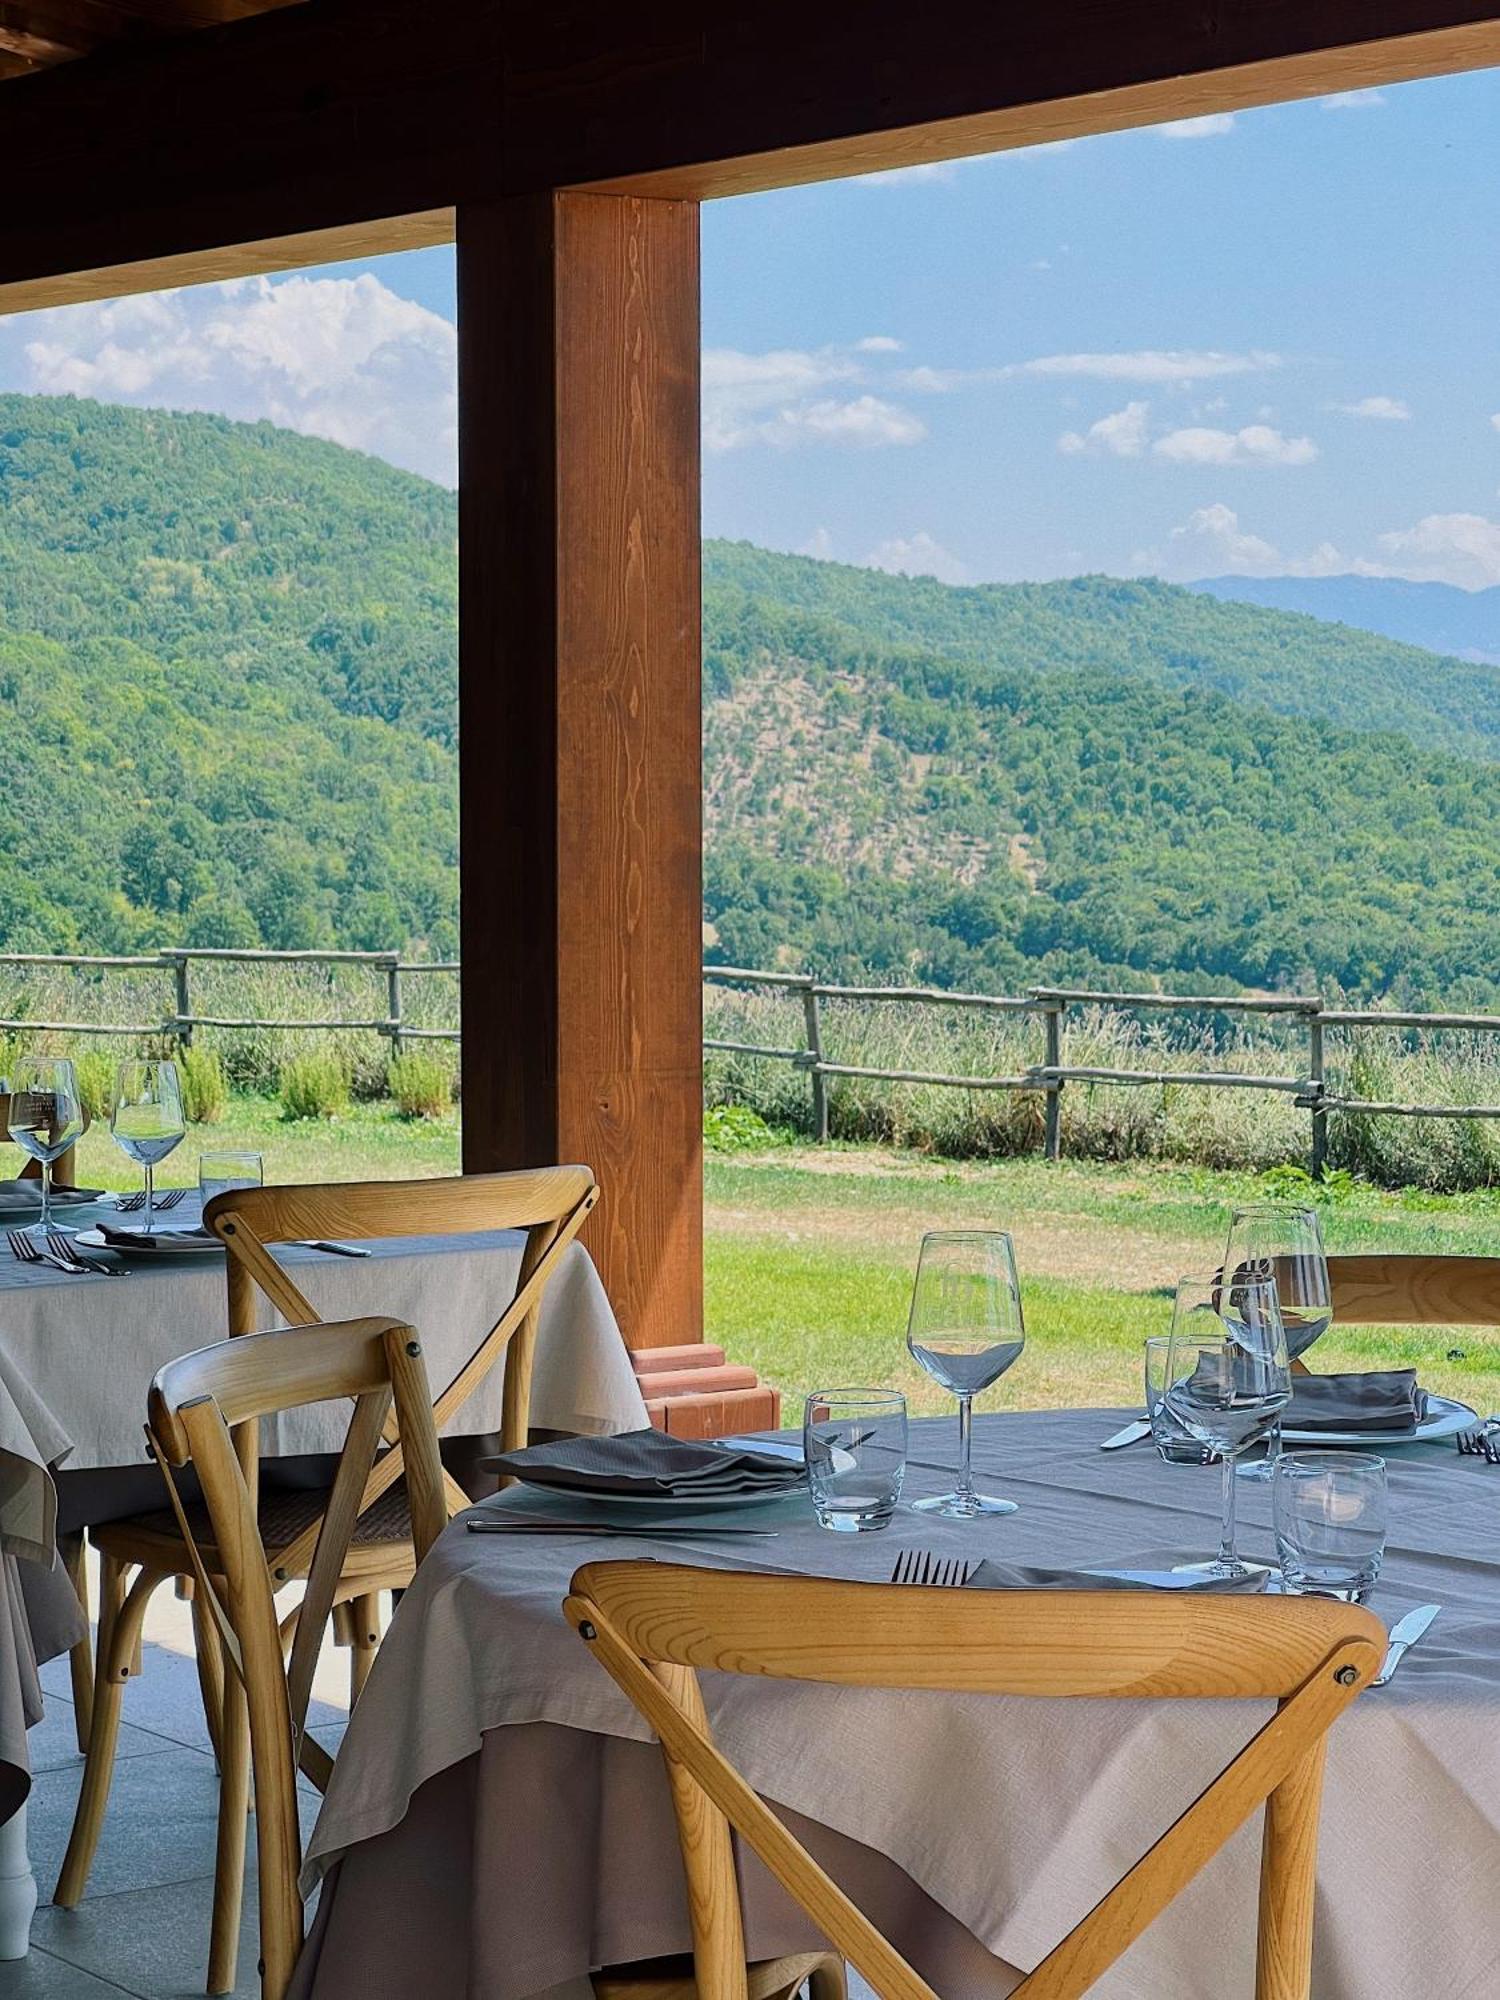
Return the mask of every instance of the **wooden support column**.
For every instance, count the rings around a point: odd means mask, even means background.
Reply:
[[[699,1342],[702,1332],[701,963],[701,810],[698,211],[695,202],[554,192],[460,207],[457,220],[459,316],[461,843],[464,1165],[471,1172],[578,1159],[594,1167],[604,1194],[586,1238],[632,1348]]]

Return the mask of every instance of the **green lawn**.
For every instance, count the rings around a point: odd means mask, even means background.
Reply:
[[[918,1238],[929,1227],[1000,1226],[1016,1236],[1029,1340],[1022,1360],[985,1403],[1000,1407],[1136,1401],[1141,1340],[1169,1325],[1171,1288],[1178,1275],[1214,1263],[1232,1204],[1267,1192],[1258,1177],[1149,1164],[1045,1163],[1037,1159],[949,1164],[888,1149],[797,1146],[751,1155],[709,1156],[706,1171],[706,1270],[708,1336],[783,1389],[785,1421],[800,1421],[801,1398],[810,1388],[881,1383],[904,1386],[917,1408],[940,1411],[951,1404],[906,1358],[902,1336]],[[405,1121],[388,1105],[360,1105],[338,1120],[286,1122],[275,1101],[234,1098],[221,1124],[195,1128],[160,1172],[161,1185],[196,1181],[198,1152],[235,1146],[260,1150],[273,1180],[421,1177],[458,1170],[458,1119]],[[1500,1190],[1445,1196],[1354,1187],[1320,1200],[1329,1249],[1500,1253]],[[1336,1329],[1317,1348],[1316,1367],[1417,1364],[1427,1385],[1461,1395],[1488,1411],[1500,1409],[1500,1336],[1476,1329]],[[100,1126],[82,1141],[79,1178],[89,1184],[130,1188],[140,1177]]]
[[[708,1161],[707,1266],[709,1335],[785,1391],[784,1420],[799,1421],[801,1396],[810,1388],[879,1383],[905,1387],[915,1406],[936,1411],[952,1404],[906,1360],[902,1338],[918,1237],[928,1227],[1001,1226],[1015,1235],[1027,1318],[1028,1350],[986,1402],[996,1407],[1137,1401],[1140,1346],[1147,1333],[1167,1330],[1174,1279],[1214,1263],[1232,1204],[1266,1192],[1257,1177],[1150,1165],[1046,1164],[1036,1159],[950,1166],[874,1149],[797,1149]],[[1329,1249],[1500,1253],[1500,1196],[1489,1192],[1450,1197],[1355,1188],[1321,1203]],[[1500,1409],[1500,1337],[1475,1329],[1336,1329],[1317,1348],[1316,1368],[1418,1364],[1425,1384]]]

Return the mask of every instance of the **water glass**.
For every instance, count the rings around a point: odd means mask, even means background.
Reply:
[[[895,1512],[904,1481],[907,1451],[907,1408],[903,1394],[865,1389],[819,1391],[806,1398],[804,1417],[804,1452],[813,1506],[820,1526],[836,1532],[866,1532],[886,1528]]]
[[[1291,1593],[1327,1596],[1350,1602],[1364,1602],[1380,1572],[1387,1529],[1387,1477],[1385,1460],[1376,1455],[1341,1451],[1284,1452],[1278,1463],[1272,1487],[1273,1517],[1279,1561],[1286,1589]]]
[[[44,1242],[51,1228],[52,1165],[81,1137],[85,1123],[74,1064],[68,1059],[30,1057],[19,1060],[11,1087],[7,1136],[41,1166],[41,1218],[26,1234]]]
[[[1289,1356],[1294,1361],[1326,1333],[1332,1319],[1331,1286],[1319,1219],[1314,1209],[1285,1202],[1262,1202],[1233,1210],[1225,1248],[1224,1271],[1228,1278],[1271,1278],[1276,1285]],[[1279,1420],[1269,1438],[1265,1457],[1242,1462],[1237,1469],[1242,1478],[1271,1480],[1282,1448]]]
[[[216,1195],[232,1190],[263,1186],[263,1158],[259,1153],[225,1151],[201,1154],[199,1162],[199,1188],[203,1208]]]
[[[978,1492],[972,1473],[972,1405],[974,1396],[998,1380],[1021,1355],[1026,1337],[1012,1238],[1003,1231],[937,1231],[923,1235],[907,1330],[907,1348],[919,1367],[959,1400],[960,1460],[956,1490],[916,1502],[916,1510],[955,1519],[1016,1512],[1016,1502]]]
[[[143,1232],[150,1235],[154,1229],[154,1175],[156,1166],[179,1145],[186,1131],[178,1071],[174,1062],[132,1059],[121,1063],[117,1069],[112,1106],[111,1132],[119,1147],[145,1171],[145,1197]]]
[[[1170,1463],[1201,1465],[1214,1457],[1209,1448],[1190,1433],[1167,1404],[1168,1369],[1172,1343],[1170,1335],[1155,1335],[1145,1340],[1145,1408],[1155,1446],[1162,1459]]]

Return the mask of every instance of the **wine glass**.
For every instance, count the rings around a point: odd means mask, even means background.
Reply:
[[[907,1332],[907,1348],[922,1370],[959,1398],[961,1470],[954,1492],[914,1503],[916,1510],[958,1519],[1017,1511],[1015,1502],[979,1494],[974,1485],[971,1464],[972,1398],[1003,1375],[1023,1351],[1025,1335],[1013,1244],[1008,1232],[928,1232],[922,1239]]]
[[[8,1124],[8,1137],[41,1165],[41,1214],[27,1234],[43,1242],[52,1228],[51,1211],[52,1164],[74,1144],[85,1128],[75,1068],[71,1060],[29,1056],[18,1061],[12,1080]]]
[[[1236,1459],[1267,1434],[1290,1397],[1290,1367],[1276,1286],[1271,1278],[1231,1280],[1218,1273],[1205,1278],[1183,1278],[1177,1286],[1165,1396],[1168,1409],[1190,1434],[1219,1453],[1223,1461],[1222,1532],[1218,1558],[1202,1567],[1206,1574],[1233,1581],[1252,1572],[1237,1554],[1235,1544]]]
[[[1268,1202],[1237,1208],[1232,1212],[1223,1265],[1227,1277],[1255,1276],[1272,1278],[1276,1284],[1289,1357],[1295,1360],[1325,1333],[1332,1320],[1331,1286],[1319,1219],[1313,1209],[1292,1204]],[[1240,1465],[1240,1477],[1272,1480],[1282,1449],[1280,1420],[1269,1435],[1265,1457]]]
[[[173,1061],[125,1060],[117,1070],[111,1117],[111,1134],[123,1151],[145,1169],[144,1233],[153,1233],[154,1167],[178,1146],[186,1132],[177,1067]]]

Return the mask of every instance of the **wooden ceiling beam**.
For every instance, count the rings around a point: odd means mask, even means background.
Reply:
[[[200,253],[338,227],[379,221],[510,193],[589,185],[698,198],[1023,144],[1085,132],[1500,62],[1500,0],[1059,0],[1029,11],[981,0],[829,0],[645,0],[630,10],[611,0],[426,0],[416,34],[411,0],[307,0],[305,4],[145,47],[126,42],[13,85],[0,120],[0,309],[46,294],[46,281],[92,271],[101,290],[130,288],[117,267],[176,260],[188,278]],[[143,101],[153,106],[149,158],[135,144]]]

